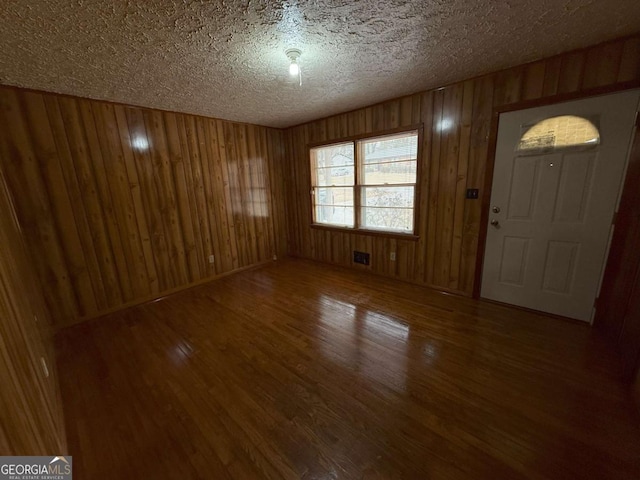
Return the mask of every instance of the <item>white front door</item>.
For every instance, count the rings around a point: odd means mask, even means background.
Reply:
[[[488,228],[483,268],[481,296],[485,298],[590,322],[606,258],[614,213],[623,181],[640,92],[635,90],[548,106],[511,112],[500,115]],[[587,119],[599,135],[599,140],[588,140],[578,146],[560,148],[552,145],[571,128],[580,129],[580,118],[569,119],[566,123],[550,120],[542,124],[538,122],[566,115]]]

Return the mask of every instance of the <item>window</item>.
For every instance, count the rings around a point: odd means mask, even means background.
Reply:
[[[526,154],[530,153],[534,154],[559,149],[573,147],[593,147],[599,145],[600,141],[599,131],[593,123],[586,119],[578,116],[565,115],[545,119],[532,126],[524,127],[525,131],[521,138],[517,148],[518,152]]]
[[[311,161],[313,218],[314,224],[357,229],[412,234],[414,230],[414,208],[416,192],[418,132],[412,131],[316,147],[310,150]]]

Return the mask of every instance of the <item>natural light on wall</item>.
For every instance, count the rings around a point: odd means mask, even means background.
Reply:
[[[542,151],[573,147],[590,147],[598,145],[600,141],[599,131],[592,122],[584,118],[576,116],[566,115],[544,119],[531,127],[525,127],[526,131],[522,137],[518,145],[517,150],[523,153],[534,153]]]
[[[148,149],[149,148],[149,144],[147,138],[142,136],[134,136],[131,140],[131,146],[135,149],[136,149],[140,151],[144,151]]]

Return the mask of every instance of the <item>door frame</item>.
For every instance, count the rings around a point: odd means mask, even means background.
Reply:
[[[600,87],[575,93],[559,94],[539,99],[518,102],[492,108],[493,109],[489,133],[487,157],[481,208],[480,225],[478,233],[478,243],[476,257],[476,265],[472,298],[480,299],[482,276],[490,210],[490,204],[495,164],[500,114],[508,112],[551,105],[603,95],[640,88],[640,81],[635,80],[610,86]],[[626,191],[632,187],[625,181],[622,188],[621,195],[630,194]],[[603,271],[609,267],[610,255],[608,255]],[[636,254],[640,259],[640,250]],[[620,205],[620,209],[624,208]]]
[[[625,382],[632,383],[640,368],[640,254],[636,246],[640,240],[640,192],[637,187],[640,183],[640,116],[636,116],[635,136],[630,155],[623,193],[620,200],[620,208],[617,216],[608,259],[597,304],[593,326],[615,346],[623,361],[623,372],[622,377]],[[640,386],[640,376],[638,376],[638,386]]]

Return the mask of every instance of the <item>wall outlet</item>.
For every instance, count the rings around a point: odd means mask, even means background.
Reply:
[[[396,261],[396,252],[391,252],[390,255],[390,260],[392,261]]]
[[[215,260],[214,255],[210,255],[208,259],[209,263],[210,264],[214,264]]]
[[[277,260],[277,256],[275,253],[273,256],[273,261],[276,261]]]

